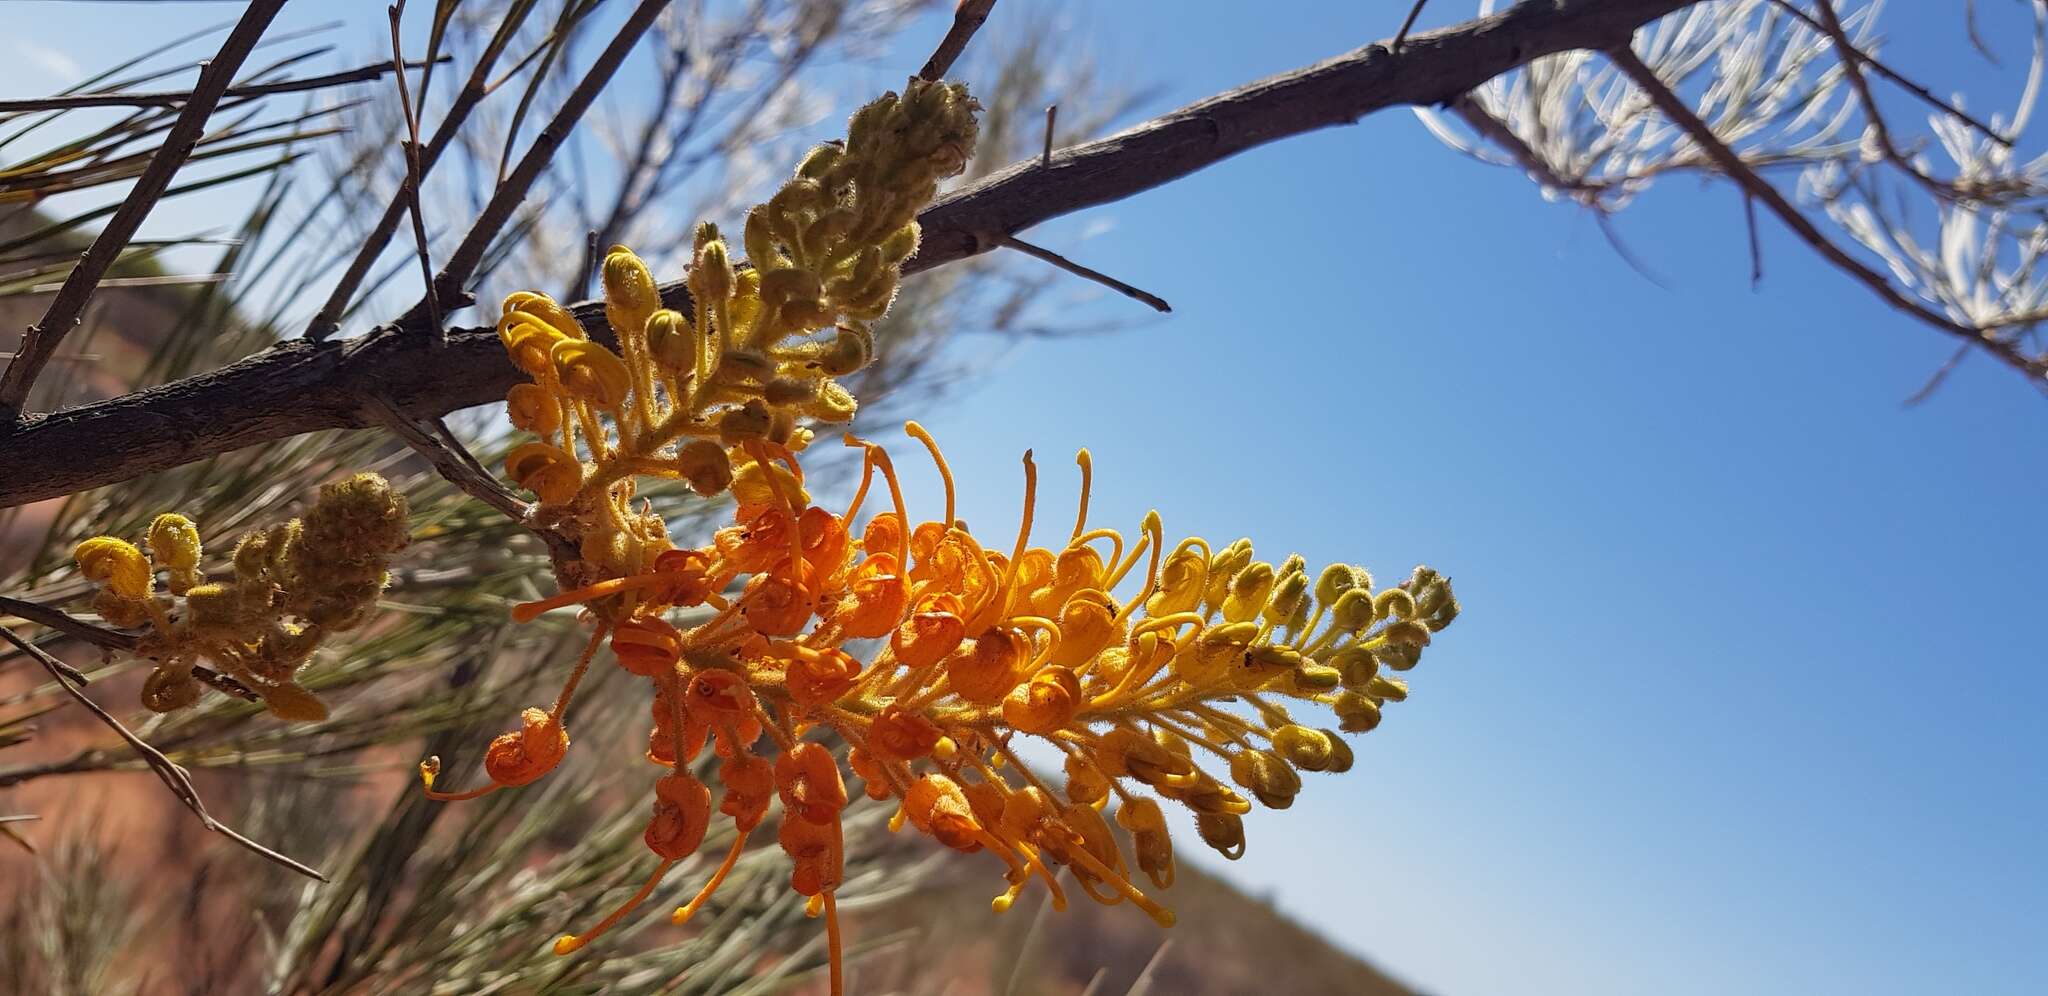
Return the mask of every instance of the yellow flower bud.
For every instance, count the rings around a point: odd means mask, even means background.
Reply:
[[[148,560],[135,545],[114,537],[98,536],[83,541],[76,548],[74,557],[83,576],[116,592],[124,598],[138,602],[150,596],[154,583],[153,571]]]
[[[669,373],[678,375],[694,372],[701,343],[694,327],[680,312],[668,309],[654,311],[645,324],[648,353],[654,362]]]
[[[120,628],[132,628],[141,626],[150,619],[144,602],[126,598],[112,588],[102,588],[94,598],[92,605],[94,610],[108,625]]]
[[[1331,564],[1325,568],[1319,576],[1315,586],[1315,598],[1317,602],[1327,606],[1334,606],[1335,602],[1347,592],[1369,585],[1369,579],[1361,585],[1358,568],[1343,564]]]
[[[1375,598],[1375,614],[1381,618],[1394,617],[1405,619],[1413,618],[1417,612],[1414,597],[1407,591],[1397,588],[1390,588],[1379,593]]]
[[[1309,580],[1303,572],[1285,572],[1276,583],[1263,613],[1265,619],[1277,626],[1288,624],[1305,606]]]
[[[858,406],[856,400],[850,392],[836,382],[827,380],[819,382],[819,389],[812,398],[797,407],[806,415],[821,422],[835,424],[849,422],[854,418]]]
[[[1350,770],[1354,762],[1353,752],[1349,745],[1333,731],[1325,729],[1321,731],[1331,739],[1331,755],[1327,770],[1332,773],[1342,773]]]
[[[1382,676],[1375,676],[1368,684],[1364,691],[1368,695],[1382,700],[1405,701],[1408,694],[1408,685],[1403,681]]]
[[[1272,809],[1284,809],[1290,807],[1301,786],[1299,777],[1280,755],[1266,751],[1244,750],[1231,755],[1230,770],[1232,781],[1249,790],[1263,804]]]
[[[512,358],[512,364],[531,377],[545,377],[553,372],[555,343],[574,341],[526,312],[508,311],[498,322],[498,339],[505,344],[505,353]]]
[[[1362,587],[1342,592],[1332,605],[1333,624],[1341,630],[1352,632],[1362,632],[1372,626],[1378,617],[1375,602],[1369,590]]]
[[[197,568],[202,554],[202,546],[199,533],[189,518],[174,512],[159,514],[153,521],[148,532],[150,549],[157,564],[171,571],[190,572]]]
[[[1347,691],[1338,695],[1331,707],[1340,721],[1340,729],[1347,733],[1358,733],[1369,732],[1379,724],[1381,716],[1379,702],[1365,692]]]
[[[1080,703],[1079,681],[1072,670],[1058,666],[1047,666],[1026,683],[1015,688],[1003,700],[1002,709],[1005,720],[1016,729],[1029,733],[1047,734],[1064,727],[1071,721]]]
[[[731,485],[734,475],[730,460],[722,447],[708,440],[695,440],[681,448],[676,457],[677,469],[693,490],[701,496],[709,497],[723,492]]]
[[[1242,622],[1255,619],[1264,607],[1275,585],[1276,576],[1271,565],[1264,562],[1250,563],[1238,573],[1231,583],[1228,595],[1224,598],[1221,608],[1223,617],[1230,622]]]
[[[554,504],[566,503],[575,496],[582,484],[582,466],[565,450],[544,443],[530,442],[517,447],[508,454],[506,460],[507,475],[522,487],[535,493],[544,502]]]
[[[725,243],[721,240],[714,238],[697,249],[693,266],[688,277],[688,282],[699,308],[728,298],[733,294],[734,272]]]
[[[622,335],[643,329],[648,319],[662,305],[652,276],[645,264],[625,246],[613,245],[604,259],[602,269],[607,318],[614,329]]]
[[[1203,841],[1227,859],[1236,860],[1244,854],[1246,845],[1242,821],[1238,816],[1226,814],[1202,813],[1197,816],[1197,831]]]
[[[1347,687],[1360,689],[1376,675],[1378,665],[1373,652],[1362,646],[1352,645],[1336,652],[1328,658],[1327,664],[1339,671],[1341,683]]]
[[[625,404],[632,380],[629,370],[620,358],[602,345],[584,340],[561,339],[554,342],[551,351],[551,359],[564,391],[572,397],[590,402],[608,410],[618,410]]]
[[[560,336],[575,339],[588,339],[587,334],[572,312],[541,292],[522,291],[508,295],[503,304],[503,311],[508,315],[515,313],[531,317]]]
[[[1066,794],[1073,803],[1099,807],[1106,801],[1111,791],[1109,778],[1094,764],[1080,754],[1069,754],[1065,762],[1065,771],[1067,775]]]
[[[1289,762],[1302,770],[1325,771],[1331,768],[1337,739],[1320,730],[1289,723],[1274,730],[1272,737],[1273,749]]]
[[[197,702],[201,693],[200,685],[194,676],[190,664],[180,665],[165,664],[159,667],[146,677],[140,695],[140,700],[144,707],[152,712],[165,713],[188,707]]]
[[[1170,888],[1175,877],[1171,840],[1160,808],[1154,800],[1140,797],[1129,799],[1118,808],[1115,820],[1131,834],[1136,862],[1158,889]]]
[[[523,383],[510,388],[507,398],[507,410],[509,419],[516,428],[544,436],[553,433],[560,424],[560,408],[549,394],[537,384]]]

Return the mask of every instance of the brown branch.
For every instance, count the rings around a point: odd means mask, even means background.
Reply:
[[[529,507],[486,470],[437,420],[431,424],[425,424],[382,399],[375,402],[383,423],[430,463],[443,477],[466,493],[498,510],[516,522],[525,522]]]
[[[417,324],[434,306],[460,307],[468,303],[466,284],[481,264],[489,248],[540,177],[551,165],[558,149],[670,0],[642,0],[534,141],[520,161],[501,182],[460,244],[455,248],[425,295],[402,320],[402,324]]]
[[[93,93],[10,100],[0,100],[0,113],[32,112],[110,106],[173,107],[188,103],[193,97],[193,90],[174,91],[120,92]],[[238,100],[322,89],[375,80],[395,69],[389,61],[320,76],[269,83],[228,87],[222,96],[222,100]],[[407,63],[408,69],[421,69],[431,64],[424,62]],[[441,56],[435,62],[450,62],[452,57]]]
[[[932,55],[918,72],[916,77],[926,80],[936,80],[943,77],[962,53],[973,36],[987,19],[997,0],[958,0],[952,24]]]
[[[1982,349],[2039,383],[2048,375],[2048,361],[2023,355],[2014,345],[1986,336],[1985,331],[1960,324],[1899,292],[1882,273],[1853,257],[1826,236],[1780,192],[1761,177],[1701,119],[1627,46],[1617,46],[1606,53],[1659,110],[1690,137],[1726,176],[1772,211],[1794,234],[1839,269],[1860,282],[1893,307],[1946,334]]]
[[[206,829],[223,835],[242,847],[270,861],[322,882],[328,879],[315,869],[251,840],[215,818],[210,814],[185,770],[139,737],[84,693],[66,676],[61,662],[36,646],[22,639],[10,630],[0,627],[0,637],[41,663],[72,698],[115,732],[136,751],[154,774],[195,814]]]
[[[36,378],[63,338],[76,326],[100,279],[166,192],[174,176],[199,143],[209,117],[250,51],[254,49],[285,0],[253,0],[214,58],[203,68],[191,97],[150,162],[80,262],[71,271],[41,320],[26,330],[17,354],[0,377],[0,424],[15,421]]]
[[[1217,95],[1104,139],[1057,150],[1048,165],[1035,156],[942,198],[919,216],[923,242],[905,272],[921,271],[993,250],[1002,238],[1047,220],[1135,195],[1257,146],[1399,106],[1441,104],[1504,72],[1555,52],[1625,44],[1636,28],[1695,0],[1543,0],[1457,26],[1412,36],[1398,55],[1380,43]],[[524,376],[509,362],[494,329],[450,329],[447,348],[432,356],[417,338],[388,331],[324,347],[300,340],[284,342],[229,366],[129,395],[36,417],[0,435],[0,508],[111,484],[234,450],[321,429],[375,426],[373,399],[385,399],[402,411],[422,418],[499,400]],[[575,305],[576,315],[599,341],[614,342],[599,301]],[[691,313],[687,289],[679,281],[660,286],[664,306]]]

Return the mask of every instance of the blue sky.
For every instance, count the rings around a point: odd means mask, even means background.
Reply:
[[[1139,318],[1124,334],[993,347],[986,374],[925,421],[962,477],[961,515],[978,525],[1013,521],[1020,507],[1018,454],[1036,449],[1051,507],[1065,506],[1075,484],[1064,455],[1085,444],[1097,462],[1096,519],[1129,525],[1156,507],[1173,535],[1250,536],[1263,556],[1364,563],[1388,580],[1424,561],[1454,577],[1465,611],[1411,676],[1415,694],[1357,747],[1352,774],[1313,777],[1292,811],[1249,818],[1250,854],[1223,871],[1414,985],[1441,993],[2016,993],[2048,991],[2048,736],[2035,714],[2048,693],[2040,632],[2048,553],[2037,510],[2048,464],[2048,402],[2002,366],[1972,357],[1927,404],[1901,407],[1951,347],[1821,264],[1768,220],[1762,226],[1766,281],[1752,292],[1738,199],[1724,186],[1661,185],[1617,219],[1619,231],[1669,288],[1631,271],[1578,209],[1544,202],[1520,176],[1457,157],[1401,111],[1251,152],[1165,188],[1039,230],[1033,237],[1170,299],[1176,313],[1153,323],[1135,303],[1072,286],[1076,319]],[[1068,5],[1072,33],[1128,80],[1160,86],[1148,114],[1390,34],[1407,4],[1234,3]],[[1897,3],[1887,53],[1923,78],[1981,83],[1955,14]],[[91,7],[114,35],[81,45],[77,13],[21,18],[15,40],[88,65],[143,32],[127,8]],[[912,494],[936,501],[936,479],[907,458]],[[905,39],[912,65],[942,29],[936,20]],[[1035,4],[1010,0],[984,30],[1000,33]],[[878,90],[903,72],[890,63],[872,71]],[[1190,833],[1182,855],[1207,862]]]

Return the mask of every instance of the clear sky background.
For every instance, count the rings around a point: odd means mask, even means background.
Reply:
[[[1173,316],[1150,322],[1137,304],[1072,284],[1076,319],[1136,318],[1120,335],[999,345],[970,338],[988,371],[925,421],[945,445],[962,482],[961,514],[979,527],[1013,521],[1020,507],[1018,454],[1036,449],[1052,508],[1070,501],[1075,481],[1064,455],[1085,444],[1097,461],[1096,519],[1130,525],[1157,507],[1171,536],[1251,537],[1262,556],[1365,563],[1387,581],[1423,561],[1453,576],[1465,610],[1412,675],[1413,695],[1357,746],[1352,774],[1312,777],[1292,811],[1248,817],[1249,855],[1223,872],[1417,987],[1449,994],[2048,992],[2047,661],[2041,635],[2048,568],[2040,505],[2048,471],[2048,401],[2004,367],[1974,356],[1923,406],[1900,405],[1948,355],[1950,342],[1884,307],[1764,220],[1765,283],[1752,292],[1738,197],[1688,181],[1658,187],[1618,219],[1618,230],[1669,289],[1630,270],[1579,209],[1544,202],[1521,176],[1459,158],[1400,111],[1251,152],[1168,187],[1040,229],[1035,237],[1171,300]],[[1174,3],[1149,1],[1065,5],[1068,33],[1133,82],[1159,85],[1146,115],[1391,34],[1407,3]],[[10,15],[9,57],[91,67],[218,10],[21,6]],[[2006,101],[2027,39],[2006,31],[2006,76],[1970,57],[1957,4],[1894,3],[1885,54],[1916,75]],[[905,38],[905,56],[872,68],[873,90],[896,84],[943,30],[936,19]],[[936,478],[906,458],[914,502],[936,502]],[[1006,0],[985,32],[1002,32],[1038,3]],[[1437,3],[1425,24],[1465,16],[1461,4]],[[1186,833],[1182,855],[1218,867]],[[377,35],[350,28],[359,55]]]

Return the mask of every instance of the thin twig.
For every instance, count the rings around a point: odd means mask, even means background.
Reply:
[[[425,313],[432,297],[442,305],[467,304],[465,286],[483,260],[487,250],[553,160],[556,151],[670,0],[642,0],[518,163],[498,187],[460,244],[456,247],[421,302],[407,313],[405,321],[418,321]]]
[[[1929,398],[1956,368],[1968,353],[1971,347],[1968,343],[1960,344],[1956,349],[1927,380],[1922,386],[1902,402],[1902,407],[1915,407]]]
[[[396,86],[408,136],[402,143],[406,167],[406,177],[401,192],[410,213],[416,241],[417,256],[423,278],[423,299],[427,305],[428,333],[431,343],[445,345],[445,330],[437,296],[433,292],[433,269],[430,261],[427,231],[424,224],[420,190],[421,170],[421,151],[418,120],[403,72],[395,74]],[[394,65],[403,65],[402,42],[400,28],[405,0],[398,0],[388,11]]]
[[[486,45],[470,75],[421,155],[419,172],[422,180],[429,174],[445,149],[453,142],[470,113],[488,94],[489,73],[536,4],[527,0],[506,11],[496,32]],[[321,308],[309,324],[303,336],[317,343],[337,330],[350,301],[391,239],[405,205],[404,196],[393,197]]]
[[[1401,51],[1404,46],[1406,38],[1426,4],[1428,0],[1415,0],[1392,42],[1391,49],[1396,52]]]
[[[996,0],[958,0],[952,24],[934,52],[917,74],[917,78],[930,81],[942,78],[949,70],[992,11]]]
[[[1749,252],[1751,259],[1751,280],[1752,290],[1759,288],[1763,275],[1763,265],[1756,217],[1754,196],[1748,192],[1743,191],[1743,202]]]
[[[37,624],[110,651],[132,651],[138,642],[136,637],[76,618],[52,606],[24,599],[0,596],[0,614],[11,615]],[[81,685],[90,683],[85,675],[60,661],[59,666],[64,669],[66,677]]]
[[[1852,61],[1859,63],[1907,91],[1932,107],[1965,123],[1994,141],[2008,148],[2013,147],[2013,140],[1948,102],[1936,96],[1931,90],[1903,76],[1853,45],[1845,45],[1842,54],[1846,56],[1845,62]],[[1773,4],[1816,31],[1827,33],[1826,27],[1818,20],[1787,0],[1772,0]]]
[[[1171,306],[1164,299],[1127,283],[1072,261],[1056,253],[1009,235],[998,237],[997,242],[1005,247],[1017,250],[1081,277],[1101,284],[1144,303],[1162,313],[1171,313]]]
[[[2048,373],[2048,361],[2023,355],[2013,344],[1985,336],[1982,331],[1960,324],[1903,295],[1884,275],[1850,255],[1826,236],[1723,141],[1626,45],[1607,49],[1607,55],[1668,119],[1682,129],[1735,184],[1770,208],[1793,233],[1837,267],[1850,275],[1897,309],[1942,332],[1973,344],[2028,374],[2038,384]]]
[[[185,104],[193,98],[193,90],[124,92],[92,93],[9,100],[0,100],[0,113],[19,113],[110,106],[173,107]],[[280,94],[294,93],[373,81],[394,70],[392,63],[382,62],[350,70],[314,77],[263,84],[232,86],[223,93],[221,100],[240,100]],[[414,62],[406,65],[407,69],[422,69],[432,63]],[[452,62],[452,57],[442,55],[435,62]]]
[[[253,0],[214,58],[205,65],[188,103],[128,195],[68,277],[40,321],[26,330],[17,354],[0,377],[0,424],[15,421],[39,372],[65,336],[73,330],[100,279],[168,189],[172,179],[191,154],[204,133],[206,122],[250,51],[256,46],[285,0]]]
[[[298,873],[322,882],[328,881],[319,871],[248,838],[211,816],[185,770],[139,737],[84,693],[66,677],[61,662],[46,652],[19,637],[10,630],[0,627],[0,636],[41,663],[72,698],[115,732],[139,754],[150,769],[199,819],[206,829],[223,835],[251,852]]]
[[[1058,103],[1047,105],[1045,116],[1045,124],[1041,165],[1049,167],[1051,163],[1054,140],[1055,127]]]
[[[437,437],[433,427],[407,415],[387,400],[378,397],[374,403],[381,421],[417,452],[429,461],[442,476],[465,492],[502,512],[514,521],[524,523],[529,507],[480,465],[451,434],[447,440]],[[439,426],[440,432],[447,433],[445,426]]]

